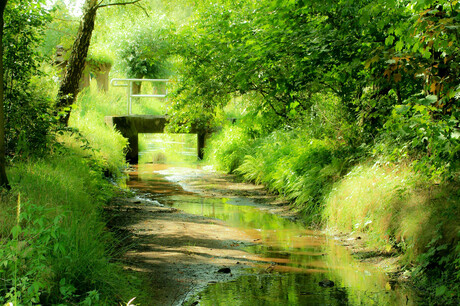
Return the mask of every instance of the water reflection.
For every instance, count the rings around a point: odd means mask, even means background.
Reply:
[[[376,268],[356,262],[345,248],[320,232],[308,230],[303,225],[260,210],[250,199],[244,198],[227,199],[201,196],[188,190],[187,185],[182,181],[197,178],[204,172],[195,165],[189,167],[171,167],[155,164],[144,164],[139,166],[137,171],[132,172],[129,186],[150,193],[152,198],[162,203],[179,209],[189,213],[223,220],[230,226],[244,231],[251,237],[253,242],[239,245],[246,251],[257,255],[259,259],[247,273],[234,282],[211,284],[190,303],[198,299],[201,305],[411,305],[416,304],[413,293],[389,283],[387,276]],[[325,279],[333,281],[335,285],[326,289],[318,284]]]

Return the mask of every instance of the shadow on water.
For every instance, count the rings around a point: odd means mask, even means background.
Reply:
[[[240,245],[243,250],[258,256],[259,260],[239,278],[231,282],[210,284],[206,289],[190,300],[189,304],[195,304],[198,300],[200,305],[411,305],[418,304],[416,295],[408,289],[391,282],[385,273],[372,266],[356,262],[345,247],[339,245],[338,241],[319,232],[306,229],[303,224],[289,220],[262,210],[250,198],[223,198],[207,197],[190,191],[186,183],[200,178],[202,172],[196,164],[190,163],[186,166],[147,163],[139,165],[137,170],[131,173],[128,185],[143,192],[163,204],[197,215],[223,220],[230,226],[246,232],[254,242]],[[155,154],[155,146],[151,144],[149,154]],[[186,148],[183,152],[191,152],[190,148]],[[175,142],[176,149],[180,146]]]

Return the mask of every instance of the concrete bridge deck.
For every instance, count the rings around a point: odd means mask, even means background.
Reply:
[[[124,137],[128,138],[128,149],[126,158],[129,163],[136,164],[138,161],[138,133],[164,133],[165,126],[169,123],[167,116],[141,115],[123,115],[119,116],[105,116],[105,123],[110,126],[114,126]],[[198,130],[192,126],[191,130],[187,133],[198,134],[197,155],[199,159],[203,159],[203,149],[205,145],[205,140],[207,136],[206,132]]]

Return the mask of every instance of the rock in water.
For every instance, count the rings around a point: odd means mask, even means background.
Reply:
[[[333,287],[335,285],[333,281],[326,279],[323,280],[318,283],[320,285],[318,286],[325,287]]]
[[[219,268],[218,273],[227,273],[225,274],[231,273],[231,269],[227,267],[225,267],[220,269]]]

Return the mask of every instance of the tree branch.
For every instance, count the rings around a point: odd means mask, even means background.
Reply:
[[[150,18],[150,16],[147,11],[143,6],[139,4],[136,4],[134,5],[142,9],[148,18]]]
[[[287,115],[284,113],[277,111],[276,109],[269,100],[267,96],[267,94],[263,89],[259,88],[257,91],[261,93],[266,103],[268,103],[268,104],[275,113],[277,115],[283,118],[287,119]]]
[[[112,3],[102,5],[98,5],[98,8],[113,6],[126,5],[134,4],[139,2],[143,0],[133,0],[135,1],[128,2]]]

